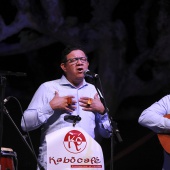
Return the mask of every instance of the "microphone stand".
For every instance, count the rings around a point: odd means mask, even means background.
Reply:
[[[3,129],[3,120],[4,114],[6,114],[13,124],[18,132],[29,149],[33,155],[33,156],[35,159],[38,165],[40,170],[44,170],[44,169],[37,159],[37,158],[31,147],[29,145],[25,138],[24,138],[22,134],[11,117],[8,112],[5,106],[4,105],[5,88],[6,86],[6,76],[26,76],[26,73],[18,72],[14,73],[16,72],[6,71],[0,71],[1,80],[0,89],[0,114],[1,112],[0,121],[0,150],[2,146]],[[0,170],[1,170],[1,160],[0,162]],[[0,154],[0,159],[1,157],[1,152]]]
[[[111,140],[111,155],[110,166],[110,170],[113,170],[113,161],[114,145],[113,146],[114,139],[114,135],[116,136],[118,141],[121,142],[123,141],[120,135],[119,130],[117,126],[117,123],[115,121],[114,122],[112,117],[109,113],[109,110],[106,104],[106,103],[103,92],[101,82],[99,75],[95,76],[92,77],[94,81],[94,85],[96,89],[102,103],[104,105],[105,111],[108,115],[111,127],[112,130],[110,131],[111,137],[110,136]],[[97,81],[95,80],[99,80],[100,90],[101,88],[101,93],[100,93],[98,88],[97,87]]]
[[[0,78],[1,78],[0,82],[1,80],[0,89],[0,95],[1,93],[0,98],[0,114],[1,112],[0,121],[0,150],[2,146],[3,129],[3,118],[4,114],[3,110],[4,106],[4,102],[3,101],[5,93],[6,81],[6,77],[5,76],[1,76]],[[1,152],[0,154],[0,159],[1,157]]]
[[[45,170],[39,162],[35,154],[35,153],[30,146],[26,139],[22,134],[19,129],[10,115],[8,111],[4,105],[4,109],[3,109],[5,114],[6,114],[16,129],[19,134],[26,145],[32,154],[34,158],[37,163],[40,170]]]

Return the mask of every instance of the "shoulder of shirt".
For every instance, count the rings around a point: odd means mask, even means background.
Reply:
[[[170,94],[168,94],[163,97],[162,98],[162,99],[166,98],[170,99]]]
[[[59,83],[60,79],[56,79],[56,80],[47,81],[41,84],[40,86],[43,86],[48,87],[46,86],[57,85],[55,84]]]
[[[55,85],[55,87],[58,83],[58,85],[61,83],[61,79],[54,79],[56,80],[47,81],[41,84],[40,87],[46,87],[44,88],[51,86]],[[95,86],[93,84],[89,83],[86,81],[84,81],[84,86],[89,86],[87,87],[94,88],[95,90]]]

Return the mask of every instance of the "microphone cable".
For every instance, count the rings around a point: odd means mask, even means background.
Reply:
[[[11,96],[7,97],[5,100],[4,98],[4,103],[6,103],[12,98],[16,100],[18,104],[23,118],[26,131],[27,136],[22,135],[22,134],[16,125],[15,122],[14,122],[9,114],[8,110],[4,106],[5,112],[12,122],[22,137],[22,139],[23,139],[25,143],[28,147],[33,155],[38,165],[40,170],[44,170],[44,168],[40,163],[37,158],[32,142],[31,138],[28,131],[26,123],[24,116],[22,107],[19,100],[15,97],[14,96]],[[28,143],[26,139],[26,137],[28,137],[30,144],[30,146]]]

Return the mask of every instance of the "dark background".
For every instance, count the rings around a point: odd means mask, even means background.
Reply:
[[[4,97],[13,96],[5,105],[14,121],[24,136],[26,134],[20,129],[20,124],[22,113],[27,107],[34,93],[40,84],[49,80],[60,78],[61,72],[59,65],[60,57],[62,49],[68,44],[80,44],[85,47],[90,63],[90,70],[95,73],[99,74],[108,107],[111,115],[118,125],[123,142],[114,142],[114,170],[124,170],[128,169],[135,170],[160,170],[163,162],[163,150],[159,142],[156,134],[138,124],[138,118],[142,111],[156,101],[165,95],[169,94],[170,74],[169,75],[170,67],[170,12],[170,2],[166,0],[109,0],[105,1],[101,0],[79,0],[65,1],[53,0],[49,1],[45,0],[30,1],[26,0],[1,0],[0,11],[0,62],[1,84],[4,71],[11,71],[12,73],[21,72],[28,74],[24,77],[9,75],[5,76],[6,80],[5,93]],[[36,169],[36,163],[31,153],[22,140],[15,128],[6,115],[4,115],[3,132],[3,147],[12,148],[17,154],[19,165],[19,170]],[[111,154],[111,139],[102,139],[100,142],[103,149],[105,160],[106,170],[110,170],[109,166]],[[40,130],[38,129],[29,133],[36,153],[38,153]],[[2,84],[0,93],[2,93]]]

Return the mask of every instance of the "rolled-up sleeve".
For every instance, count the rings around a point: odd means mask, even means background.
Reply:
[[[170,96],[168,95],[164,97],[157,102],[156,102],[142,112],[140,116],[139,115],[138,123],[145,127],[149,128],[150,129],[157,133],[165,133],[170,132],[170,119],[164,117],[165,115],[170,114]]]

